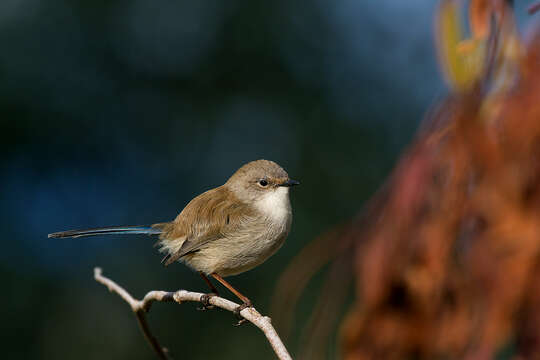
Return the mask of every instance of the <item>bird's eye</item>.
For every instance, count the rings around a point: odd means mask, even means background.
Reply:
[[[263,187],[266,187],[268,185],[268,181],[264,179],[260,179],[262,180],[259,180],[259,185]]]

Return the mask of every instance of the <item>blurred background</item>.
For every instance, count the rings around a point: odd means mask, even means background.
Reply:
[[[427,108],[446,93],[437,69],[432,37],[432,15],[437,2],[424,0],[334,1],[169,1],[1,0],[0,5],[0,43],[1,199],[0,203],[3,249],[0,253],[0,280],[5,290],[0,302],[6,321],[1,330],[3,358],[54,359],[149,359],[155,356],[143,338],[127,305],[93,280],[92,270],[95,265],[138,298],[151,289],[207,291],[199,276],[180,264],[163,268],[153,239],[143,236],[48,240],[46,234],[66,229],[129,224],[146,224],[172,220],[193,196],[223,183],[242,163],[261,158],[275,160],[303,184],[291,194],[295,219],[286,245],[263,266],[229,280],[251,298],[261,312],[268,313],[275,283],[288,262],[315,236],[354,215],[385,179],[400,153],[412,137]],[[233,315],[219,311],[195,312],[196,304],[157,304],[148,317],[151,327],[164,346],[187,359],[272,359],[274,355],[263,336],[251,325],[233,328]],[[525,16],[526,1],[516,1],[516,14]],[[318,290],[316,277],[305,298]]]

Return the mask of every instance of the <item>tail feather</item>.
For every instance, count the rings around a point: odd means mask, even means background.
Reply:
[[[82,230],[72,230],[52,233],[48,234],[48,238],[63,238],[70,237],[75,238],[80,237],[101,235],[118,234],[148,234],[150,235],[161,234],[162,230],[158,227],[146,226],[116,226],[112,227],[95,228]]]

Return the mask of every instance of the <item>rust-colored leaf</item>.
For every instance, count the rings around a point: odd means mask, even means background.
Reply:
[[[441,1],[438,30],[447,74],[455,85],[451,94],[431,112],[427,123],[398,163],[389,180],[362,214],[337,232],[329,244],[334,250],[326,254],[335,261],[331,267],[330,288],[322,298],[344,293],[337,290],[336,283],[352,274],[356,297],[341,325],[341,350],[344,359],[494,359],[503,348],[511,348],[515,359],[539,358],[540,352],[540,30],[535,30],[526,42],[518,37],[510,12],[506,12],[495,27],[485,27],[485,12],[489,4],[505,4],[501,2],[477,1],[470,7],[476,35],[488,30],[482,72],[469,73],[456,49],[462,38],[455,1]],[[317,358],[322,351],[310,352],[310,359]],[[329,301],[319,300],[319,304],[328,304],[334,309],[336,305]],[[332,323],[325,316],[324,324]]]

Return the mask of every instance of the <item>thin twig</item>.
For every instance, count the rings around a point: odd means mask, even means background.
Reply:
[[[149,311],[152,303],[156,301],[163,302],[174,302],[181,303],[186,301],[201,302],[201,297],[206,294],[183,290],[179,290],[175,292],[157,291],[151,291],[146,294],[142,300],[136,300],[123,288],[110,279],[102,275],[102,268],[94,268],[94,277],[96,281],[106,286],[109,290],[116,293],[125,301],[129,304],[137,319],[145,337],[160,358],[166,360],[171,358],[166,348],[163,348],[152,334],[147,323],[145,313]],[[240,316],[257,326],[265,335],[279,360],[292,360],[290,355],[273,326],[269,317],[261,315],[253,306],[240,310]],[[241,305],[217,296],[213,296],[208,299],[208,303],[215,306],[228,311],[233,312]]]

